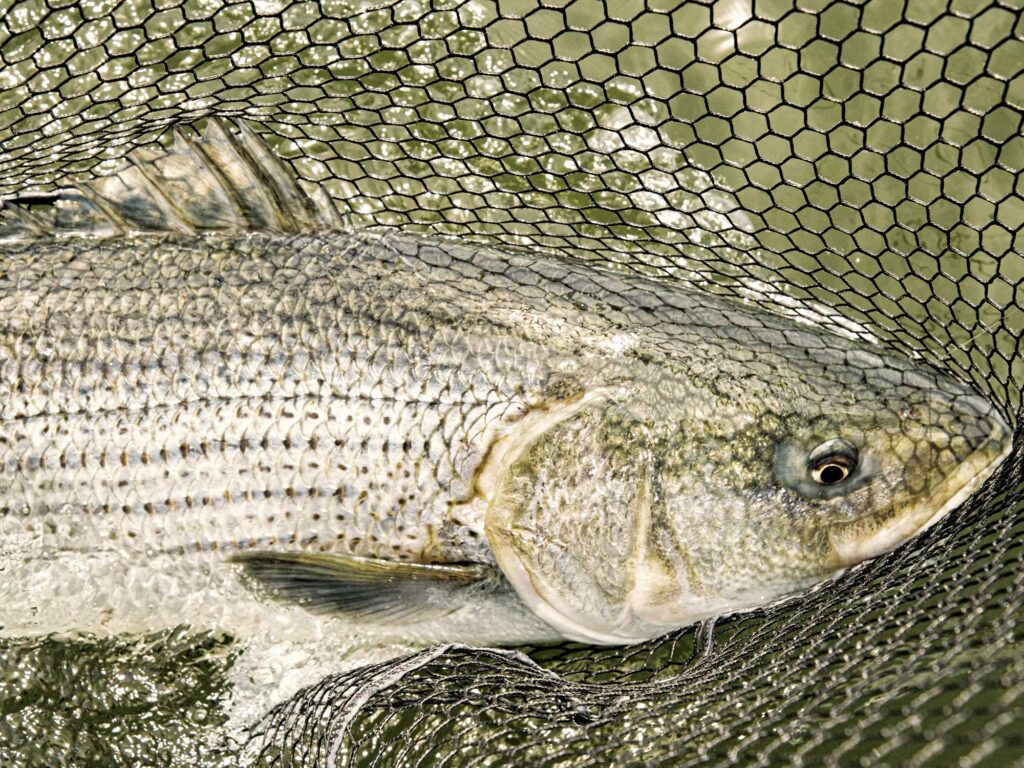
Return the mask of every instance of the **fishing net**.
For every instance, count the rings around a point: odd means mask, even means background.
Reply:
[[[762,1],[600,0],[327,0],[320,2],[177,0],[17,0],[0,4],[0,196],[35,194],[102,172],[131,148],[210,115],[244,116],[308,183],[322,184],[356,226],[378,226],[573,255],[616,270],[633,270],[736,297],[928,361],[972,382],[1015,417],[1024,375],[1019,338],[1024,325],[1024,136],[1024,18],[1019,0]],[[564,645],[508,653],[450,645],[326,679],[277,708],[252,728],[245,756],[264,765],[1007,765],[1024,760],[1024,457],[1018,449],[977,494],[925,536],[799,599],[620,650]],[[51,764],[88,764],[65,755]]]

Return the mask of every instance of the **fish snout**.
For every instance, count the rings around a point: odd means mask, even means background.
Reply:
[[[982,452],[996,457],[1002,455],[1012,440],[1012,431],[1000,412],[994,405],[976,394],[958,396],[954,399],[953,404],[957,427],[953,432],[962,439],[963,448],[967,451],[959,460],[965,460],[971,453]]]
[[[894,468],[895,485],[875,491],[876,505],[852,525],[835,527],[830,534],[839,562],[846,566],[883,554],[932,526],[969,498],[993,473],[1012,449],[1013,435],[1011,428],[995,406],[976,394],[966,393],[931,402],[927,408],[917,408],[908,416],[901,415],[901,429],[892,442],[897,463]]]

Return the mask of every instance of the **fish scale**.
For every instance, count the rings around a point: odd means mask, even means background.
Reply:
[[[39,258],[19,274],[16,287],[32,315],[10,314],[0,327],[5,380],[18,382],[5,393],[0,424],[0,461],[16,480],[0,490],[0,506],[107,512],[106,525],[95,521],[89,539],[63,542],[53,533],[47,547],[83,549],[117,545],[125,516],[150,514],[161,547],[227,548],[294,540],[354,554],[430,560],[428,531],[446,521],[449,500],[466,495],[489,429],[525,408],[516,383],[545,378],[541,354],[499,356],[510,344],[500,339],[487,354],[484,339],[426,324],[424,318],[382,300],[374,310],[358,298],[380,273],[369,267],[362,276],[344,244],[328,259],[296,271],[289,252],[322,251],[323,242],[307,237],[268,249],[258,282],[239,287],[190,279],[231,272],[252,257],[245,251],[179,259],[173,243],[92,260],[88,269],[75,259]],[[32,328],[36,311],[49,318],[28,347],[14,342]],[[165,262],[157,284],[141,281],[154,261]],[[509,371],[531,357],[536,361],[523,377]],[[80,296],[87,296],[88,312],[75,312]],[[310,278],[319,280],[308,293],[299,293]],[[455,542],[440,542],[440,552],[450,553]]]
[[[84,316],[69,314],[60,322],[38,330],[45,332],[34,343],[44,343],[54,351],[47,361],[21,355],[19,377],[24,388],[40,384],[40,372],[58,365],[73,370],[78,366],[81,386],[97,390],[111,383],[110,369],[127,368],[141,377],[148,373],[167,379],[150,398],[176,382],[192,387],[198,395],[213,384],[233,392],[242,383],[262,375],[264,387],[315,388],[321,381],[339,390],[364,392],[388,384],[386,377],[366,377],[364,367],[385,359],[381,372],[394,369],[396,355],[411,364],[408,347],[417,343],[414,337],[430,331],[404,327],[383,315],[376,318],[353,317],[327,297],[324,302],[298,297],[292,307],[279,302],[274,311],[290,317],[288,328],[270,328],[267,310],[239,311],[237,298],[230,296],[185,320],[149,296],[137,297],[134,333],[125,333],[116,308],[104,307]],[[424,362],[417,357],[415,364],[429,366],[429,376],[402,382],[402,387],[428,389],[438,377],[470,374],[462,362],[470,358],[474,343],[455,333],[446,348],[438,343],[437,359]],[[218,366],[200,358],[205,355],[223,365],[227,359],[240,355],[248,365],[233,366],[228,377],[212,376]],[[281,333],[293,333],[298,340],[315,337],[320,349],[298,349],[282,341]],[[208,325],[229,312],[235,315],[230,330]],[[29,329],[8,318],[4,324],[9,337]],[[319,373],[330,372],[331,376],[309,376],[311,364],[319,366]],[[472,385],[478,391],[491,386],[484,377]],[[108,330],[110,315],[118,319],[116,330]],[[448,390],[462,393],[465,384]],[[256,290],[248,299],[261,298]],[[64,391],[54,387],[54,395]],[[179,303],[188,304],[188,296]]]
[[[41,612],[58,626],[132,625],[156,605],[167,621],[211,621],[240,608],[271,612],[263,593],[314,612],[378,622],[426,622],[458,616],[462,633],[441,636],[508,642],[564,637],[598,643],[631,643],[712,615],[756,607],[892,548],[940,518],[990,474],[1009,448],[1009,429],[999,413],[966,385],[903,358],[752,307],[668,283],[532,252],[501,252],[428,237],[346,229],[273,160],[253,133],[212,123],[199,148],[180,134],[175,152],[138,156],[131,170],[63,200],[89,214],[31,216],[33,237],[25,240],[25,216],[0,213],[0,459],[0,623],[17,628],[39,625],[39,584],[52,580],[61,598]],[[196,220],[202,200],[169,200],[210,194],[211,220]],[[120,582],[96,587],[111,572]]]

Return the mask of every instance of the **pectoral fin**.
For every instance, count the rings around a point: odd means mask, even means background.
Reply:
[[[315,613],[340,615],[386,624],[427,621],[447,616],[474,598],[492,590],[500,583],[499,575],[489,566],[474,564],[443,565],[400,562],[333,554],[260,551],[235,554],[229,560],[241,565],[248,576],[279,601],[301,606]]]

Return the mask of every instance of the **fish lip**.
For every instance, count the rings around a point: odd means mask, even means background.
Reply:
[[[919,535],[936,524],[970,497],[985,483],[1013,450],[1014,446],[1013,433],[1003,419],[997,416],[990,416],[993,426],[988,438],[960,464],[957,471],[940,486],[936,493],[950,486],[950,480],[961,477],[965,471],[977,467],[969,478],[961,482],[960,486],[935,513],[922,523],[915,524],[913,515],[902,517],[862,541],[844,541],[833,533],[830,538],[841,567],[845,568],[888,552],[910,539]],[[1002,440],[1004,444],[1000,453],[979,467],[985,445]]]

